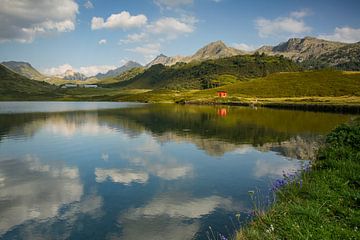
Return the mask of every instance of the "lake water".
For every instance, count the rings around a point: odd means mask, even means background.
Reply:
[[[248,191],[257,190],[260,202],[266,204],[267,194],[272,182],[283,174],[300,168],[305,161],[314,157],[318,139],[339,124],[349,121],[353,116],[339,114],[236,107],[152,105],[117,103],[2,102],[0,106],[0,239],[157,239],[208,239],[207,235],[229,235],[249,218],[253,209]]]

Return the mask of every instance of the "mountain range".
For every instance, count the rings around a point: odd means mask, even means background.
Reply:
[[[271,55],[281,55],[294,61],[303,63],[306,68],[315,68],[334,67],[343,70],[360,70],[360,42],[351,44],[324,40],[311,37],[307,37],[303,38],[292,38],[275,46],[263,46],[251,52],[242,51],[225,45],[222,41],[218,41],[211,43],[200,49],[194,54],[190,56],[179,56],[169,57],[161,54],[145,66],[149,67],[156,64],[162,64],[166,66],[171,66],[179,62],[183,62],[188,63],[194,61],[202,61],[211,59],[215,59],[240,55],[252,54],[256,52]]]
[[[167,66],[171,66],[179,62],[189,63],[195,61],[203,61],[212,59],[216,59],[234,56],[247,54],[246,52],[230,47],[226,46],[225,43],[219,40],[220,41],[213,42],[201,48],[197,52],[190,56],[179,56],[169,57],[162,54],[158,55],[156,58],[146,65],[146,67],[150,67],[157,64],[161,64]]]
[[[360,70],[360,42],[354,43],[346,43],[323,40],[312,37],[307,37],[303,38],[292,38],[287,41],[274,46],[264,46],[256,50],[256,52],[263,53],[270,55],[281,55],[297,62],[301,62],[307,68],[316,68],[333,67],[342,70]]]
[[[35,69],[30,63],[10,61],[0,63],[15,72],[30,79],[44,81],[56,84],[64,84],[64,80],[81,80],[85,83],[90,79],[99,83],[105,82],[111,83],[128,80],[134,78],[138,74],[146,75],[152,72],[150,75],[154,76],[153,73],[157,70],[163,72],[164,67],[156,67],[150,70],[150,68],[159,64],[167,67],[171,67],[178,74],[183,64],[191,64],[186,68],[194,70],[194,74],[201,74],[198,76],[189,76],[187,77],[198,78],[202,75],[207,76],[207,72],[203,73],[201,69],[195,70],[192,67],[198,63],[237,56],[244,56],[257,53],[272,56],[282,56],[295,62],[305,69],[319,69],[332,67],[336,69],[358,71],[360,70],[360,42],[351,44],[347,43],[329,41],[306,36],[305,38],[292,38],[287,41],[274,46],[263,46],[256,50],[251,52],[242,51],[228,46],[223,41],[215,41],[201,48],[192,55],[188,56],[177,56],[171,57],[161,54],[143,67],[138,63],[130,61],[118,68],[111,70],[106,73],[100,73],[93,77],[87,78],[85,75],[69,70],[60,78],[45,76]],[[208,63],[204,65],[200,65],[194,68],[204,67],[208,72],[211,68]],[[227,73],[225,70],[218,74],[222,75]],[[128,72],[133,69],[138,69],[135,71]],[[183,73],[184,76],[189,74]]]

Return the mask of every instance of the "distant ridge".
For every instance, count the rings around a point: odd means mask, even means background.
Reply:
[[[102,79],[110,77],[114,77],[119,75],[125,72],[134,68],[141,67],[142,67],[142,65],[136,62],[132,61],[128,61],[128,62],[124,64],[124,65],[120,67],[109,71],[103,74],[104,73],[99,73],[96,75],[94,76],[98,79]]]

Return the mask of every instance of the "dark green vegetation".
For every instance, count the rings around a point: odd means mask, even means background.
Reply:
[[[56,91],[57,87],[44,82],[37,81],[31,80],[12,71],[4,66],[0,64],[0,100],[43,100],[55,98],[60,95]]]
[[[182,63],[178,63],[170,67],[159,64],[151,66],[150,68],[132,78],[127,81],[122,81],[115,85],[110,85],[110,87],[116,87],[142,89],[173,89],[177,90],[190,89],[206,89],[216,87],[237,81],[246,81],[251,78],[265,76],[274,72],[283,72],[296,71],[300,70],[299,66],[290,60],[280,57],[255,54],[256,55],[246,55],[199,62],[193,62],[188,64]]]
[[[313,164],[312,171],[307,173],[303,173],[301,177],[303,182],[301,187],[297,184],[290,184],[277,191],[278,200],[267,213],[258,215],[254,221],[250,225],[239,232],[237,239],[360,239],[360,234],[359,230],[360,222],[360,148],[360,123],[358,121],[350,125],[341,125],[328,135],[326,140],[326,144],[320,151],[317,159]]]
[[[114,77],[108,77],[103,79],[99,82],[101,87],[102,86],[107,87],[107,88],[111,87],[115,87],[121,82],[129,80],[140,74],[141,74],[146,70],[142,67],[135,67],[118,75]]]

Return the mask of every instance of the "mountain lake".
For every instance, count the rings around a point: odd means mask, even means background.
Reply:
[[[272,183],[287,173],[299,170],[315,156],[320,140],[336,126],[350,120],[355,116],[342,114],[241,107],[97,102],[0,102],[0,239],[172,239],[213,239],[221,234],[228,238],[253,216],[254,205],[265,209],[273,200]]]

